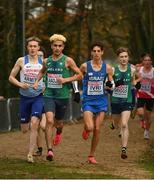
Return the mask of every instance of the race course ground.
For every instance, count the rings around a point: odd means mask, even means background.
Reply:
[[[90,146],[90,141],[91,137],[86,142],[81,138],[81,134],[83,129],[83,123],[81,120],[79,123],[68,125],[70,124],[65,125],[63,133],[63,139],[60,145],[56,146],[53,148],[55,156],[54,158],[54,162],[47,162],[45,158],[46,154],[45,143],[44,146],[43,156],[35,158],[36,163],[43,163],[49,166],[53,166],[59,167],[59,172],[61,167],[69,169],[74,168],[81,173],[88,173],[97,175],[101,174],[108,175],[108,174],[122,178],[139,179],[151,178],[151,173],[140,166],[138,162],[140,161],[150,144],[154,139],[154,125],[152,124],[150,135],[150,140],[143,140],[143,130],[139,125],[139,121],[130,119],[129,124],[130,133],[128,147],[128,158],[123,161],[120,157],[120,153],[121,141],[118,135],[120,130],[111,130],[108,126],[110,121],[106,120],[102,126],[100,141],[96,151],[96,158],[100,164],[96,165],[91,165],[87,163],[87,157],[89,152]],[[26,156],[28,148],[29,134],[23,134],[19,131],[14,131],[16,132],[2,133],[0,135],[0,159],[9,160],[15,161],[20,159],[26,166],[31,166],[26,161]],[[29,176],[27,175],[19,178],[38,178],[38,176]],[[1,171],[0,174],[0,178],[5,178],[5,173]],[[15,173],[15,171],[11,173]],[[15,164],[12,165],[15,166]]]

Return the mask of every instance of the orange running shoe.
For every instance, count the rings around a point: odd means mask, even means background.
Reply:
[[[82,134],[82,138],[85,140],[87,140],[89,137],[90,133],[88,131],[84,130],[83,130]]]
[[[95,158],[94,156],[88,156],[88,163],[93,164],[98,164],[98,163]]]
[[[57,145],[61,142],[62,138],[62,134],[56,134],[55,138],[53,140],[53,145]]]

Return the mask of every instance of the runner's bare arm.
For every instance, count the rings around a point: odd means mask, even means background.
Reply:
[[[87,72],[87,65],[88,64],[85,63],[81,64],[80,69],[80,71],[81,71],[83,75]]]
[[[81,80],[82,78],[82,74],[80,70],[77,66],[75,62],[72,58],[68,57],[66,61],[66,62],[65,66],[70,69],[75,73],[73,76],[65,78],[58,78],[57,81],[62,84],[67,82],[71,82],[77,80]]]
[[[109,64],[105,65],[108,67],[106,67],[108,76],[108,80],[111,81],[113,80],[113,72],[112,68]]]
[[[135,85],[139,82],[140,82],[141,78],[139,71],[135,66],[132,66],[131,68],[132,80],[132,84]]]
[[[111,66],[107,64],[106,67],[107,65],[106,70],[108,77],[106,82],[106,86],[105,89],[112,90],[115,88],[115,84],[113,80],[113,70]]]
[[[16,62],[9,76],[9,81],[16,86],[21,87],[19,88],[27,89],[29,87],[26,83],[22,83],[19,81],[18,81],[16,77],[19,72],[22,68],[23,58],[19,58]]]
[[[36,80],[33,86],[34,89],[37,89],[38,88],[38,84],[39,82],[42,78],[46,71],[46,65],[47,59],[44,59],[42,68],[39,72]]]

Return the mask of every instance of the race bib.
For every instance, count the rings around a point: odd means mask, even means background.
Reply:
[[[151,84],[148,82],[144,84],[141,84],[141,90],[144,91],[150,92],[151,90]]]
[[[112,96],[114,97],[123,98],[127,98],[128,94],[128,85],[121,85],[117,87],[116,87],[113,92]]]
[[[30,75],[27,74],[25,75],[24,76],[24,81],[22,81],[30,85],[34,84],[37,78],[37,75],[33,74],[28,74]]]
[[[100,95],[104,94],[103,87],[103,81],[88,81],[88,85],[87,94],[90,95]]]
[[[57,80],[57,78],[62,77],[62,74],[47,74],[47,87],[50,88],[62,88],[62,84],[59,84]]]
[[[151,92],[151,85],[153,84],[153,80],[152,79],[148,79],[144,78],[146,79],[143,78],[141,82],[141,89],[140,90],[148,92]]]

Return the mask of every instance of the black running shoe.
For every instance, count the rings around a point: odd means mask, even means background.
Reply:
[[[124,146],[121,151],[121,157],[122,159],[126,159],[127,158],[127,154],[126,149]]]

